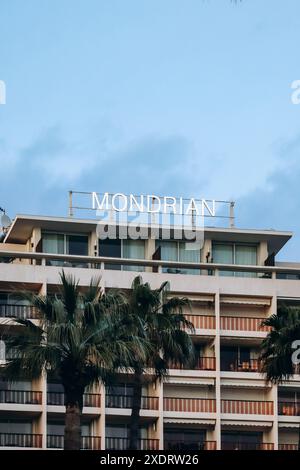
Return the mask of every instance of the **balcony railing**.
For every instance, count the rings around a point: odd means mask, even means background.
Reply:
[[[274,450],[274,444],[272,443],[266,443],[236,442],[222,442],[222,450],[264,450],[269,451]]]
[[[62,262],[69,266],[78,265],[84,268],[105,269],[107,264],[107,270],[111,265],[146,267],[151,267],[160,273],[166,268],[172,269],[173,272],[185,270],[199,270],[199,275],[213,275],[218,276],[225,271],[229,273],[243,273],[253,278],[253,273],[258,279],[253,280],[276,278],[276,276],[289,274],[295,276],[299,276],[300,272],[299,268],[290,267],[270,266],[240,265],[213,263],[198,263],[178,261],[147,260],[101,256],[88,256],[64,254],[57,254],[34,252],[21,252],[10,250],[0,250],[1,263],[5,264],[12,263],[21,263],[25,260],[29,260],[28,264],[45,266],[53,263],[54,268],[58,260],[61,267]],[[234,278],[239,280],[239,277]]]
[[[189,442],[185,441],[179,441],[175,439],[165,439],[164,442],[164,450],[173,451],[171,450],[180,451],[190,451],[211,450],[216,450],[216,441],[193,441]]]
[[[241,362],[237,360],[225,366],[221,364],[221,370],[224,371],[245,372],[259,372],[261,369],[261,363],[259,359],[248,359],[250,360],[243,361]],[[222,351],[221,354],[222,356]]]
[[[267,332],[271,331],[271,327],[267,326],[262,326],[262,322],[264,318],[245,317],[231,316],[220,316],[220,326],[222,330],[243,331]]]
[[[100,394],[92,393],[85,393],[83,399],[83,406],[86,407],[100,407],[101,405],[101,396]],[[65,402],[64,393],[62,392],[47,392],[47,404],[49,405],[60,406],[64,406]]]
[[[105,398],[106,398],[106,407],[111,408],[122,408],[131,409],[133,402],[133,397],[131,396],[112,394],[107,394]],[[146,396],[141,396],[141,408],[148,410],[158,410],[159,401],[158,397]]]
[[[106,437],[106,450],[125,450],[129,449],[129,439],[127,438],[115,437]],[[138,450],[148,451],[153,450],[158,450],[159,448],[159,440],[157,439],[148,439],[144,438],[146,439],[139,439],[138,442]]]
[[[5,403],[10,404],[8,403],[19,404],[41,404],[42,402],[42,392],[38,391],[11,390],[0,390],[0,403]]]
[[[281,399],[278,403],[278,413],[279,415],[292,416],[300,416],[300,402],[295,402],[281,401]]]
[[[39,312],[38,311],[34,306],[28,305],[19,305],[3,304],[1,305],[0,306],[0,317],[12,318],[15,317],[22,319],[36,319],[40,318]]]
[[[274,414],[274,405],[272,401],[258,401],[236,400],[229,400],[221,399],[221,413],[238,414],[251,414],[266,415],[270,415]]]
[[[192,323],[193,323],[195,329],[216,329],[215,316],[211,315],[192,315],[188,314],[184,316],[186,317],[185,318]]]
[[[83,436],[81,437],[82,447],[81,445],[82,450],[100,450],[101,448],[101,437],[95,436]],[[64,446],[64,436],[62,435],[47,435],[47,448],[58,449],[62,449]]]
[[[196,364],[191,367],[184,367],[180,365],[175,363],[171,363],[169,367],[171,369],[186,369],[201,370],[212,371],[216,370],[216,361],[215,357],[205,357],[204,356],[197,358],[196,363]]]
[[[298,444],[284,443],[286,444],[279,444],[278,446],[278,450],[287,451],[293,451],[298,450]]]
[[[27,447],[42,448],[42,434],[10,433],[0,433],[0,447]]]
[[[164,397],[163,403],[164,411],[187,412],[193,412],[214,413],[216,410],[216,404],[215,399],[199,398],[182,398],[168,397]]]

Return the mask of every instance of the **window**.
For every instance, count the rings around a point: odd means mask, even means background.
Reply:
[[[178,450],[182,451],[195,450],[199,450],[203,449],[203,444],[205,440],[205,431],[201,430],[180,430],[175,428],[173,429],[166,429],[164,434],[164,438],[165,446],[166,450]]]
[[[144,240],[116,239],[106,239],[104,240],[99,240],[99,256],[120,258],[139,259],[145,259],[145,244]],[[128,271],[144,271],[144,266],[131,266],[129,265],[123,266],[116,264],[106,264],[105,267],[107,269],[113,269],[118,270],[122,269]]]
[[[257,245],[244,244],[238,243],[221,243],[213,242],[213,262],[222,264],[253,265],[257,265]],[[256,273],[245,272],[220,271],[220,275],[225,276],[248,277],[256,277]]]
[[[70,234],[47,233],[42,233],[42,251],[45,253],[61,254],[65,254],[87,256],[88,254],[88,235]],[[86,265],[70,263],[67,263],[63,261],[48,260],[47,263],[49,265],[53,265],[57,266],[66,265],[81,267],[85,267]]]
[[[157,240],[156,244],[156,248],[160,247],[161,251],[161,260],[168,261],[191,262],[196,263],[200,263],[200,249],[198,244],[191,242],[190,243],[181,241],[169,241]],[[163,272],[173,273],[188,274],[200,274],[200,269],[170,268],[163,268]]]
[[[240,367],[242,371],[243,363],[250,363],[250,349],[246,347],[233,346],[221,347],[220,353],[221,359],[221,371],[237,371]]]

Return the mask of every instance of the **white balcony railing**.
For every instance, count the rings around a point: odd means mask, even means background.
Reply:
[[[105,264],[111,265],[128,266],[150,267],[156,272],[162,272],[164,267],[172,269],[176,272],[176,268],[182,269],[201,270],[200,275],[213,275],[217,276],[224,271],[231,273],[243,273],[252,277],[254,273],[256,277],[262,279],[278,278],[284,279],[287,274],[291,276],[296,280],[300,280],[300,269],[292,267],[272,266],[239,265],[215,263],[198,263],[175,261],[153,260],[147,260],[124,258],[105,257],[97,256],[87,256],[30,252],[7,251],[0,248],[0,262],[5,263],[19,263],[23,260],[30,260],[32,264],[41,265],[45,265],[50,262],[55,262],[60,261],[59,266],[74,266],[98,269],[105,269]]]

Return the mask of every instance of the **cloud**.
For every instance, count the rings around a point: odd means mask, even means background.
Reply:
[[[237,201],[237,218],[238,226],[252,228],[259,228],[285,230],[290,230],[294,231],[294,236],[282,253],[281,257],[286,257],[293,261],[300,261],[300,156],[300,135],[282,144],[279,150],[279,168],[273,171],[267,179],[264,187],[255,190]]]
[[[67,190],[73,190],[146,193],[177,195],[199,195],[207,183],[203,175],[203,161],[196,157],[192,143],[185,138],[177,135],[169,136],[151,135],[130,143],[121,143],[117,146],[110,145],[108,139],[101,136],[85,145],[81,144],[80,140],[63,138],[62,129],[57,125],[44,131],[29,145],[17,152],[15,159],[5,170],[0,190],[2,203],[12,216],[16,213],[28,213],[62,215],[67,214]]]

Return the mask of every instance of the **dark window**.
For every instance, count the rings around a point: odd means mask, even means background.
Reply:
[[[166,430],[164,434],[165,450],[182,450],[180,451],[189,450],[200,450],[203,448],[203,444],[205,440],[205,431],[201,430],[193,430],[195,431],[172,429],[168,429],[170,430]]]
[[[87,256],[88,254],[88,237],[86,236],[74,235],[69,235],[68,238],[68,254],[74,255],[78,255]]]
[[[103,240],[99,240],[99,256],[121,258],[121,240],[119,239],[107,239]],[[121,269],[121,265],[113,264],[105,264],[105,269],[119,270]]]

